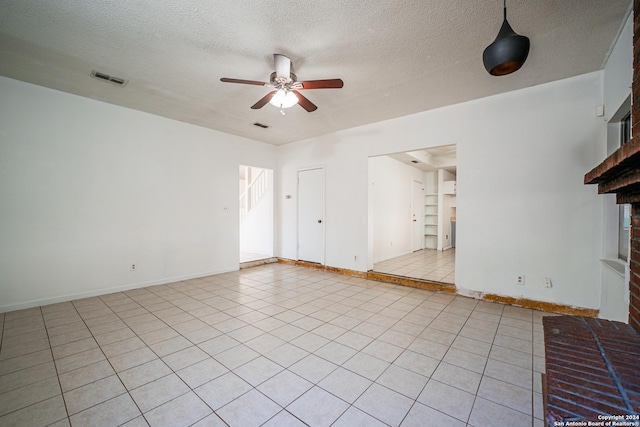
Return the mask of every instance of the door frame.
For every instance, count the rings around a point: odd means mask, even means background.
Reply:
[[[322,245],[321,252],[321,259],[320,264],[325,265],[326,258],[325,253],[326,216],[325,199],[326,177],[324,165],[319,165],[315,166],[309,166],[296,169],[296,177],[297,181],[296,186],[297,197],[296,212],[296,259],[300,260],[299,254],[300,244],[300,190],[299,186],[300,182],[300,173],[305,171],[318,170],[318,169],[322,171],[322,188],[321,192],[322,202],[322,236],[321,241]]]
[[[270,244],[269,253],[263,255],[268,255],[271,259],[276,255],[276,197],[275,174],[275,170],[271,167],[257,166],[244,163],[239,163],[239,167],[258,169],[263,170],[267,175],[267,177],[271,201],[271,207],[270,211],[271,219],[269,223],[269,235]],[[240,221],[238,223],[238,255],[240,252],[242,247],[241,243],[242,235],[242,225]],[[240,194],[241,196],[241,192],[239,188]],[[238,206],[239,210],[240,206]]]
[[[418,222],[420,233],[420,242],[419,249],[415,249],[416,245],[414,241],[415,235],[414,225],[412,220],[411,227],[411,248],[412,252],[415,252],[424,249],[424,206],[425,202],[424,191],[424,183],[418,181],[414,178],[411,185],[412,203],[412,216],[416,209],[415,191],[416,185],[421,188],[421,196],[419,201],[418,201],[420,209],[418,209],[418,214],[419,214],[417,222]]]

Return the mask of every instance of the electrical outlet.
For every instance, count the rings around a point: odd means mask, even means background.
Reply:
[[[516,278],[516,284],[524,286],[525,284],[525,276],[523,275],[517,275]]]
[[[546,278],[545,277],[544,282],[546,288],[551,288],[552,286],[552,282],[550,278]]]
[[[136,269],[136,264],[131,264],[130,271],[135,271]]]
[[[354,255],[354,261],[357,261],[358,260],[358,256],[356,255]]]

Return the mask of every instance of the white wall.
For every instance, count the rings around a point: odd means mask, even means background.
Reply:
[[[603,263],[601,276],[602,284],[601,304],[600,308],[599,317],[617,321],[628,322],[629,310],[629,301],[624,298],[628,295],[629,289],[628,280],[625,280],[625,275],[609,264]]]
[[[596,187],[583,185],[584,175],[603,159],[604,123],[595,115],[596,107],[602,103],[602,73],[598,72],[488,99],[472,128],[482,139],[461,142],[458,151],[457,244],[456,259],[457,263],[456,284],[462,288],[597,309],[600,305],[599,272],[599,258],[602,239],[602,199],[598,197]],[[525,275],[525,286],[515,286],[515,275]],[[546,289],[543,283],[545,277],[552,279],[553,287]]]
[[[297,173],[298,169],[314,166],[324,166],[325,176],[325,264],[331,266],[366,271],[368,249],[367,245],[368,223],[367,217],[368,183],[368,156],[359,145],[340,141],[342,133],[327,135],[307,142],[287,144],[277,147],[278,169],[276,176],[276,195],[278,208],[277,219],[276,255],[284,258],[296,259],[297,231],[297,189]],[[347,132],[359,132],[357,128]],[[285,199],[285,195],[291,195],[291,199]]]
[[[633,14],[630,14],[608,59],[604,69],[604,95],[605,119],[607,122],[623,103],[630,94],[633,74],[633,48],[632,44],[633,38]]]
[[[453,106],[351,129],[278,147],[278,166],[279,234],[278,255],[295,259],[296,235],[296,199],[284,200],[284,194],[295,194],[296,170],[301,167],[323,164],[326,172],[326,265],[365,271],[368,263],[367,168],[369,156],[454,144],[458,146],[457,204],[456,285],[465,293],[479,291],[592,308],[600,306],[599,259],[602,243],[602,199],[597,196],[595,187],[583,185],[583,175],[603,159],[604,122],[595,115],[596,106],[602,104],[602,71]],[[515,277],[518,273],[526,275],[526,286],[516,288]],[[553,279],[554,287],[547,290],[542,283],[545,276]]]
[[[369,197],[373,197],[374,208],[373,213],[374,239],[374,263],[407,254],[412,252],[412,229],[413,180],[423,183],[423,172],[418,169],[386,156],[372,157],[369,162],[369,167],[373,169],[373,179],[370,183]]]
[[[607,127],[607,156],[618,148],[620,139],[619,124],[620,117],[615,116],[620,111],[622,106],[629,103],[633,71],[633,14],[630,14],[604,68],[604,98],[605,114],[604,121],[610,123]],[[629,309],[629,266],[625,265],[625,275],[603,262],[601,266],[601,297],[600,316],[607,319],[627,321]],[[601,258],[618,263],[618,223],[619,207],[616,203],[616,195],[601,195],[603,202],[603,233],[604,237]]]
[[[238,167],[240,163],[273,168],[275,163],[273,146],[136,111],[0,77],[0,241],[0,312],[88,295],[238,269]],[[130,271],[130,264],[136,264],[137,271]]]

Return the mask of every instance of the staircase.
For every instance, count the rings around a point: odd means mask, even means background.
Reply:
[[[249,213],[262,199],[268,189],[268,176],[265,169],[261,169],[245,166],[244,181],[245,187],[239,198],[240,216],[240,221],[243,221]]]

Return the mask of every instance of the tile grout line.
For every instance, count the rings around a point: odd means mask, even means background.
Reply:
[[[5,330],[4,332],[5,327],[6,317],[6,313],[2,313],[1,315],[2,317],[2,321],[0,327],[0,355],[2,355],[3,348],[4,346],[4,336]]]
[[[330,391],[323,388],[319,385],[322,380],[328,377],[331,373],[335,371],[335,369],[323,377],[313,384],[314,387],[318,387],[328,393],[340,400],[345,401],[343,399],[338,396],[337,396]],[[358,325],[356,325],[355,325],[349,330],[347,330],[342,334],[325,344],[321,347],[319,348],[322,348],[330,343],[335,342],[336,342],[335,339],[338,338],[343,335],[350,331]],[[340,418],[346,411],[350,410],[348,409],[355,406],[351,403],[347,402],[344,402],[348,405],[347,408],[337,417]],[[324,322],[323,325],[320,325],[310,330],[305,329],[306,333],[313,333],[314,330],[319,328],[320,327],[329,323],[331,322]],[[360,394],[354,401],[354,402],[368,390],[375,382],[375,381],[376,380],[372,381],[370,385],[364,390]],[[390,328],[401,320],[399,318],[395,323],[388,327],[383,333],[378,336],[380,336],[387,332],[388,331],[392,329]],[[346,363],[362,351],[362,349],[345,361],[344,363]],[[323,309],[319,307],[319,309],[305,316],[306,317],[312,317],[312,313],[313,314]],[[390,303],[386,306],[384,307],[388,308],[396,302],[397,302],[397,300],[394,302]],[[299,347],[294,344],[290,343],[293,339],[289,341],[290,344],[295,346],[302,349],[302,350],[307,351],[306,349]],[[306,392],[300,396],[288,405],[286,406],[288,406],[303,396]],[[365,320],[355,319],[360,321],[361,322],[357,324],[361,324],[365,322]],[[379,314],[381,310],[373,314],[369,318],[376,314]],[[286,370],[290,372],[288,368],[283,367],[285,371]],[[310,355],[315,355],[315,352],[311,352]],[[380,374],[378,378],[385,372],[386,372],[386,368],[385,371]],[[358,307],[359,307],[365,303],[363,301],[363,303],[357,306]],[[336,291],[331,294],[335,294],[340,291]],[[376,338],[372,338],[372,341],[376,340]],[[350,371],[357,375],[360,375],[356,373],[354,373],[356,372]],[[329,362],[333,364],[334,363],[326,359]],[[294,371],[292,374],[297,375]],[[253,388],[257,390],[257,386]],[[263,382],[263,383],[267,381],[268,381],[268,379]],[[287,408],[283,408],[284,411]],[[370,355],[370,356],[375,357],[375,356]],[[344,368],[342,369],[348,369],[346,368],[342,367]],[[320,356],[315,356],[318,357],[322,357]],[[242,396],[239,396],[237,399]],[[293,310],[295,311],[295,307]],[[366,348],[366,346],[362,348]],[[387,363],[389,362],[383,361]],[[340,367],[342,366],[338,366],[338,368]],[[357,407],[355,408],[359,410]],[[363,291],[360,292],[364,292],[364,289]],[[308,357],[307,355],[305,358]],[[249,363],[251,362],[246,362]]]
[[[91,334],[93,338],[96,342],[106,360],[114,371],[114,375],[118,377],[118,379],[122,385],[126,392],[119,395],[98,403],[90,407],[85,409],[77,413],[83,412],[83,411],[99,405],[103,403],[116,398],[124,394],[128,394],[131,399],[140,413],[141,414],[131,419],[133,420],[139,416],[143,417],[148,424],[150,424],[146,417],[144,413],[138,403],[133,397],[130,390],[125,386],[120,377],[119,372],[117,372],[111,361],[104,352],[101,345],[97,342],[96,337],[89,327],[85,324]],[[157,359],[162,361],[165,366],[171,371],[171,373],[177,375],[175,371],[169,366],[164,361],[141,337],[137,332],[133,330],[129,324],[126,321],[127,318],[122,318],[118,312],[114,312],[112,306],[109,306],[99,295],[98,297],[101,302],[117,317],[127,326],[127,329],[131,330],[135,337],[139,339],[144,343],[146,348],[153,352]],[[173,330],[173,328],[152,312],[147,309],[143,306],[141,306],[139,302],[132,299],[137,304],[147,312],[146,314],[152,314],[156,319],[164,324],[169,328]],[[185,384],[189,390],[184,393],[174,397],[168,401],[161,404],[156,407],[150,409],[146,412],[149,412],[173,400],[186,394],[190,391],[194,390],[186,384]],[[136,389],[142,387],[167,376],[172,375],[168,374],[162,377],[136,387]],[[151,293],[176,307],[173,303],[158,295],[151,291]],[[133,366],[121,372],[123,372],[141,366],[150,362],[146,362],[140,365]],[[136,351],[134,350],[136,349],[120,354],[115,357]],[[123,340],[115,341],[114,343],[120,342],[125,340],[124,338]],[[80,315],[80,316],[84,323],[84,318]],[[184,381],[178,376],[178,377],[184,384]],[[201,400],[199,396],[194,392],[199,399]],[[182,336],[179,332],[174,330],[177,333]],[[125,295],[127,293],[121,292]],[[148,322],[141,322],[144,323],[150,323]],[[131,421],[130,419],[125,422]],[[132,298],[126,296],[130,299]],[[202,402],[205,404],[207,402]],[[181,309],[181,311],[185,311]],[[121,328],[124,329],[126,328]],[[113,332],[115,331],[110,331]],[[149,331],[152,332],[154,331]],[[167,340],[162,340],[165,341]],[[174,353],[169,353],[172,354]]]
[[[492,338],[491,346],[489,349],[489,354],[487,354],[487,360],[484,365],[482,374],[476,390],[474,394],[473,401],[471,408],[465,422],[466,425],[470,425],[469,424],[478,395],[479,390],[485,375],[486,366],[488,362],[491,350],[494,344],[496,335],[497,335],[497,331],[499,327],[500,321],[504,312],[504,307],[502,307],[500,318],[498,322],[498,326],[496,327],[496,331],[493,335],[493,340]],[[469,321],[470,316],[473,312],[467,317],[467,319],[463,325],[463,328]]]
[[[363,294],[369,290],[376,289],[376,296],[363,300],[358,299],[359,304],[351,306],[353,308],[358,308],[365,311],[370,311],[361,308],[363,305],[371,303],[375,300],[379,304],[381,301],[379,297],[386,295],[394,297],[385,299],[385,304],[381,305],[383,308],[371,313],[373,313],[364,320],[361,316],[352,318],[358,321],[358,323],[348,328],[344,328],[346,330],[336,337],[330,338],[315,332],[317,329],[326,325],[332,325],[338,327],[343,327],[330,322],[330,321],[344,316],[349,317],[347,312],[344,311],[336,312],[337,316],[330,320],[326,320],[323,318],[314,317],[313,314],[327,310],[327,305],[319,306],[321,305],[316,306],[317,310],[310,312],[308,310],[296,311],[296,308],[309,305],[310,301],[305,302],[305,299],[300,299],[300,295],[289,298],[289,296],[282,301],[290,301],[296,298],[298,305],[292,308],[287,308],[284,306],[279,306],[280,302],[269,302],[271,298],[291,292],[293,288],[289,286],[283,288],[282,292],[275,293],[271,292],[266,292],[264,289],[267,283],[272,283],[277,279],[273,278],[259,284],[254,282],[249,286],[257,290],[255,292],[247,293],[246,295],[254,296],[258,295],[260,296],[252,301],[263,301],[272,305],[276,305],[286,310],[284,311],[293,311],[302,315],[301,319],[306,318],[306,317],[318,320],[321,323],[311,329],[301,328],[305,330],[301,336],[310,333],[312,333],[328,340],[319,349],[309,352],[309,355],[314,355],[317,357],[322,357],[314,354],[320,349],[331,343],[343,345],[335,340],[349,332],[358,333],[353,331],[356,327],[367,322],[372,317],[378,315],[384,315],[381,312],[389,308],[393,308],[394,304],[401,303],[404,298],[410,298],[412,293],[414,294],[418,291],[403,292],[402,295],[388,291],[398,289],[398,287],[390,285],[389,287],[366,286],[367,281],[357,282],[353,285],[340,282],[336,282],[330,286],[336,286],[337,283],[341,283],[343,288],[341,289],[335,289],[321,296],[322,300],[327,301],[329,296],[338,296],[344,299],[352,298],[354,295]],[[442,315],[448,307],[454,307],[453,303],[456,301],[456,297],[452,297],[443,308],[439,309],[437,316],[429,320],[429,322],[422,328],[421,332],[417,334],[413,333],[407,334],[412,336],[412,340],[405,345],[397,345],[402,350],[400,354],[393,359],[393,361],[389,362],[385,359],[379,359],[388,364],[388,365],[371,383],[354,401],[358,400],[365,392],[371,388],[374,383],[378,384],[378,385],[401,395],[407,397],[413,401],[411,407],[404,415],[403,420],[407,417],[413,407],[418,402],[418,398],[428,383],[433,379],[432,376],[443,362],[446,352],[440,359],[425,383],[415,399],[405,395],[386,386],[376,382],[391,367],[394,363],[404,352],[409,351],[409,347],[415,343],[421,336],[438,317]],[[422,300],[420,304],[415,305],[408,311],[404,308],[399,308],[397,309],[403,311],[402,317],[389,317],[395,320],[389,326],[377,325],[386,328],[382,332],[377,334],[375,338],[368,335],[363,335],[370,339],[369,343],[359,350],[348,347],[356,351],[356,352],[341,364],[336,364],[336,366],[341,367],[350,360],[357,354],[365,354],[377,359],[379,357],[362,351],[372,343],[378,341],[392,346],[396,346],[395,342],[390,342],[379,338],[390,331],[396,331],[400,333],[405,333],[401,330],[392,329],[401,322],[414,323],[410,320],[404,320],[411,314],[420,314],[416,312],[419,307],[435,295],[441,294],[440,293],[429,291],[430,295]],[[261,308],[254,309],[248,306],[252,302],[246,303],[238,303],[232,299],[227,298],[227,296],[239,294],[236,291],[232,294],[225,292],[218,293],[211,293],[212,297],[219,297],[225,300],[236,304],[236,307],[240,306],[252,310],[245,313],[234,312],[236,313],[230,316],[231,318],[242,321],[251,326],[251,322],[244,322],[240,317],[251,312],[260,312],[266,315],[268,319],[277,319],[277,314],[269,314],[261,312]],[[154,355],[166,365],[166,363],[162,357],[145,342],[142,339],[140,333],[134,331],[126,321],[127,317],[121,317],[120,313],[125,312],[115,312],[114,309],[117,305],[109,304],[109,301],[106,301],[99,297],[99,299],[109,310],[113,314],[127,326],[127,329],[131,330],[134,336],[144,342],[146,348],[152,351]],[[175,326],[185,322],[180,322],[173,324],[169,324],[148,309],[140,304],[140,302],[123,293],[129,299],[144,309],[148,314],[152,314],[155,318],[161,322],[169,329],[170,329],[188,341],[190,345],[188,348],[194,347],[199,349],[199,345],[190,339],[186,338],[184,334],[175,329]],[[316,275],[316,278],[306,283],[301,292],[318,293],[322,288],[321,283],[327,281],[332,277],[328,274],[324,274],[322,275]],[[189,314],[187,310],[178,305],[174,304],[168,293],[156,293],[152,291],[148,291],[158,298],[179,309],[181,311],[176,316],[184,313]],[[175,286],[161,285],[170,289],[181,295],[180,298],[187,298],[197,301],[199,300],[193,297],[195,289],[190,289],[179,291],[176,284],[182,282],[176,282]],[[462,336],[460,334],[462,330],[468,323],[470,319],[469,318],[473,313],[477,307],[477,301],[473,308],[467,316],[466,320],[458,330],[453,341],[447,346],[447,352],[452,349],[456,339]],[[102,345],[97,344],[106,360],[110,365],[114,372],[118,377],[120,383],[124,386],[119,374],[115,370],[109,359],[104,352]],[[341,295],[340,293],[352,287],[357,287],[361,290],[350,295]],[[231,281],[223,285],[218,284],[215,286],[230,290],[234,285]],[[211,285],[205,285],[198,283],[192,285],[196,288],[204,290],[207,288],[211,288]],[[230,333],[245,327],[245,326],[224,332],[220,331],[222,336],[227,336],[231,338]],[[204,303],[205,304],[218,312],[226,314],[228,310],[232,310],[235,307],[231,307],[225,310],[220,310],[208,304]],[[192,389],[187,383],[186,385],[189,390],[179,396],[173,397],[170,401],[184,395],[190,391],[193,391],[198,397],[202,401],[193,388]],[[94,332],[89,329],[84,318],[80,316],[84,324],[88,329],[94,341],[97,341]],[[306,351],[308,350],[290,343],[297,338],[293,338],[288,340],[283,340],[284,342]],[[357,409],[353,404],[346,402],[348,406],[338,417],[336,420],[340,418],[349,408],[353,407]],[[49,332],[45,323],[45,328],[49,342],[49,352],[53,351],[49,337]],[[490,349],[495,343],[497,333],[497,329],[494,331]],[[252,361],[248,361],[233,369],[228,368],[230,373],[234,371]],[[259,328],[262,334],[259,336],[263,336],[270,333],[273,330],[266,330]],[[171,373],[177,375],[184,384],[184,381],[172,367],[168,366]],[[315,387],[323,388],[318,385],[326,376],[313,383],[314,388]],[[280,366],[284,369],[279,372],[288,371],[297,376],[296,372],[289,371],[288,367]],[[251,339],[248,340],[240,341],[238,345],[231,348],[234,348],[240,345],[246,345],[246,342],[251,341]],[[261,383],[255,386],[251,385],[250,391],[253,390],[260,392],[257,388]],[[480,384],[479,384],[474,397],[472,408],[475,404],[477,394]],[[274,417],[278,415],[283,410],[288,412],[285,407],[278,405],[281,409]],[[288,321],[282,326],[293,325],[295,321]],[[486,361],[481,376],[484,378],[487,363]],[[165,356],[177,353],[185,349],[175,350]],[[264,354],[258,351],[259,357],[262,356],[269,360],[271,360]],[[226,405],[245,395],[245,393],[225,404]],[[134,402],[140,413],[144,416],[138,405],[134,399]],[[203,322],[209,327],[216,329],[213,325],[206,322]],[[504,306],[500,316],[501,321],[504,316]],[[124,388],[133,401],[133,399],[129,391],[125,386]],[[343,400],[327,390],[326,391],[330,394],[341,400]],[[205,352],[209,358],[215,359],[215,357]],[[58,377],[58,381],[62,393],[62,389],[59,376]],[[194,318],[202,321],[200,316],[194,316]],[[471,410],[467,418],[467,424],[470,417],[472,411]],[[303,280],[306,282],[310,279],[306,276]],[[272,376],[262,382],[267,381],[274,377]],[[66,409],[66,400],[65,402],[65,407],[68,417],[68,409]],[[3,318],[3,327],[6,320],[6,318]],[[42,317],[42,307],[40,307],[40,313]],[[272,401],[274,401],[269,396],[265,396]],[[533,330],[532,332],[532,346],[533,344]],[[171,338],[169,338],[158,342],[163,342]],[[322,358],[333,364],[330,360]],[[217,413],[211,408],[213,414]],[[74,304],[74,307],[77,313],[77,308]],[[459,314],[452,312],[454,316]],[[235,277],[242,277],[242,275],[238,275]],[[168,402],[166,402],[158,406],[159,407]],[[444,412],[440,413],[450,416]],[[415,323],[421,327],[423,325]],[[442,321],[447,321],[449,320],[442,319]],[[201,329],[205,329],[204,325]],[[533,348],[532,350],[532,358],[533,356]],[[210,406],[204,402],[209,408]],[[487,354],[487,361],[489,357]],[[57,364],[56,366],[56,373],[57,371]],[[474,339],[466,337],[464,338]],[[199,293],[195,295],[200,295]],[[497,328],[500,324],[499,322]]]
[[[204,404],[211,409],[212,413],[215,414],[215,410],[212,408],[187,384],[183,380],[172,367],[167,364],[162,357],[147,344],[138,332],[134,331],[124,318],[121,317],[118,313],[114,312],[114,314],[120,318],[127,326],[137,338],[141,340],[150,351],[169,369],[171,373],[139,386],[133,390],[143,387],[156,381],[162,378],[164,378],[172,374],[174,375],[187,387],[188,391],[172,398],[166,402],[164,402],[157,406],[148,410],[146,413],[148,413],[162,406],[163,405],[172,401],[191,392]],[[131,394],[132,389],[130,391],[122,381],[118,372],[111,366],[129,396],[134,403],[138,409],[141,415],[150,426],[150,423],[142,409],[138,403]],[[142,305],[137,301],[135,302],[142,307],[148,313],[153,315],[156,319],[181,336],[188,340],[193,346],[197,347],[197,345],[187,338],[181,333],[176,330],[162,319]],[[166,302],[178,308],[183,312],[186,313],[186,311],[177,306],[170,301],[157,294],[150,290],[151,293],[160,298]],[[141,365],[137,365],[127,369],[121,372],[123,372],[151,362],[146,362]],[[194,422],[194,424],[209,416],[211,414],[207,414],[202,418]],[[168,354],[166,356],[176,353],[183,350],[179,350]],[[186,295],[182,292],[176,290],[179,294]],[[111,363],[105,354],[105,358]],[[158,342],[168,341],[167,340],[160,341]],[[142,322],[145,323],[150,323],[148,322]]]
[[[60,381],[60,376],[56,362],[56,360],[53,354],[53,348],[51,342],[49,331],[47,327],[45,317],[43,311],[42,306],[39,307],[40,314],[42,318],[43,324],[49,345],[49,350],[51,354],[51,359],[53,363],[56,374],[56,378],[58,382],[58,386],[60,391],[60,396],[63,402],[66,415],[66,419],[70,421],[69,412],[66,401],[64,398],[64,393],[62,389],[62,385]],[[55,422],[61,421],[60,419]]]
[[[124,394],[127,393],[142,415],[142,412],[135,401],[129,393],[126,387],[123,383],[114,367],[102,348],[96,339],[96,336],[89,326],[86,322],[86,320],[79,311],[73,300],[71,303],[80,318],[91,335],[92,338],[100,350],[100,351],[104,357],[104,359],[109,365],[113,371],[118,380],[125,390],[125,393],[112,397],[108,399],[95,404],[78,412],[74,415],[80,414],[85,411],[109,401],[118,397]],[[71,425],[71,416],[68,410],[66,399],[64,399],[64,391],[63,394],[63,398],[67,412],[68,420]],[[104,302],[100,296],[96,296],[112,313],[118,317],[116,313],[106,304]],[[80,369],[87,366],[90,366],[91,364],[80,367],[75,369]],[[86,386],[85,384],[73,390]],[[130,420],[126,420],[125,422],[132,421]],[[94,362],[95,364],[100,362]],[[138,418],[135,417],[131,419]],[[57,370],[57,364],[56,367]]]

